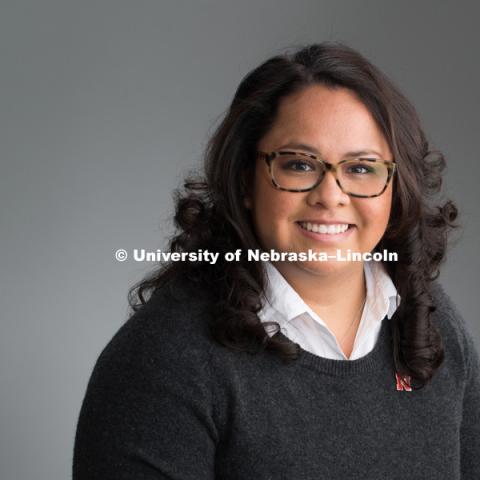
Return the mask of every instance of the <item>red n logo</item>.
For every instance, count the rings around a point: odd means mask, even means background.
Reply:
[[[395,373],[396,379],[396,390],[399,391],[404,391],[402,390],[408,391],[412,391],[411,385],[410,384],[411,380],[410,376],[406,375],[402,378],[397,372]]]

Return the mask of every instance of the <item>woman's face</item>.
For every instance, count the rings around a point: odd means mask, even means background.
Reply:
[[[269,251],[273,249],[279,252],[306,252],[310,249],[316,252],[334,253],[341,248],[344,257],[349,248],[352,252],[371,252],[384,234],[388,223],[392,200],[392,181],[382,195],[372,198],[355,198],[343,193],[336,183],[332,172],[327,172],[322,181],[315,189],[308,192],[290,192],[278,190],[273,186],[266,162],[263,157],[258,157],[256,165],[253,189],[245,199],[245,206],[250,209],[257,236],[263,249]],[[287,97],[280,103],[277,116],[271,129],[259,142],[258,150],[268,152],[285,149],[313,153],[327,162],[336,164],[347,156],[350,152],[367,150],[377,151],[367,156],[391,160],[392,156],[387,142],[368,110],[351,90],[343,88],[330,89],[317,83]],[[320,274],[352,267],[353,262],[304,262],[295,265],[310,272]],[[305,222],[327,225],[336,224],[350,226],[346,232],[337,234],[321,234],[309,232],[302,228]]]

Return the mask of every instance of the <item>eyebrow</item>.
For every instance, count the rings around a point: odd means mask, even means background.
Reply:
[[[286,149],[287,148],[304,150],[322,156],[320,152],[314,147],[310,145],[302,143],[290,142],[278,148],[278,150]],[[382,157],[382,154],[372,149],[366,149],[362,150],[358,150],[345,153],[342,157],[356,157],[371,154],[375,154]]]

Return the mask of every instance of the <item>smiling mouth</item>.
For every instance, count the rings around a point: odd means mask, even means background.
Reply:
[[[332,224],[326,224],[306,222],[297,222],[300,227],[305,230],[310,232],[331,235],[338,235],[344,233],[349,229],[353,228],[355,225],[346,223]]]

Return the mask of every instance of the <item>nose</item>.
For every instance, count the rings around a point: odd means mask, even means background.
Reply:
[[[350,203],[350,196],[344,193],[337,183],[333,172],[327,171],[319,185],[318,185],[312,190],[307,193],[307,203],[312,206],[316,206],[320,205],[327,209],[343,205],[346,205]]]

